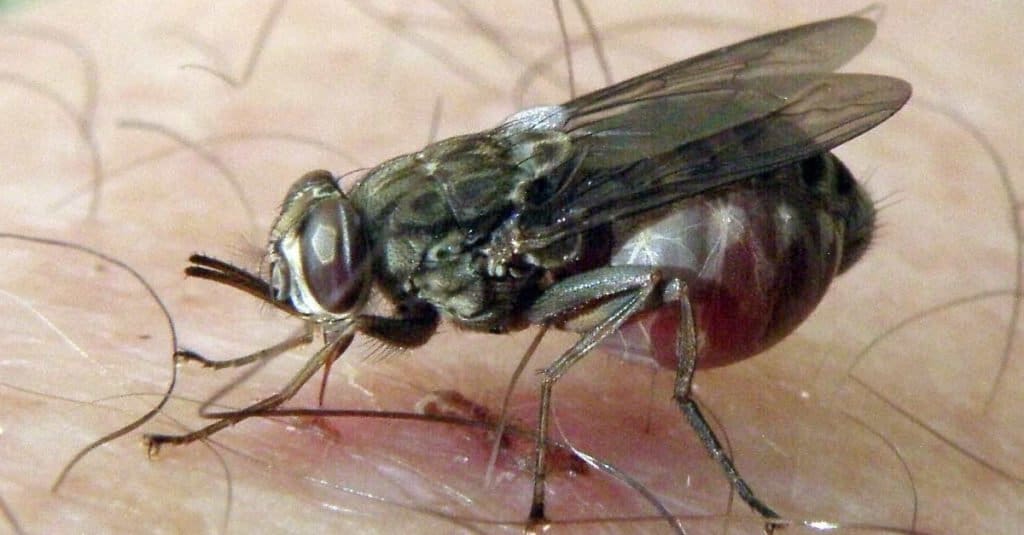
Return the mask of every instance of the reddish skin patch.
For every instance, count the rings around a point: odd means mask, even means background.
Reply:
[[[493,414],[489,409],[470,400],[457,391],[451,390],[434,391],[421,401],[418,407],[423,414],[434,416],[461,418],[486,424],[487,428],[476,428],[469,432],[478,438],[478,444],[488,452],[493,446],[495,438],[495,430],[499,423],[500,415]],[[512,468],[532,474],[535,454],[535,444],[532,433],[518,420],[509,419],[502,437],[497,462],[502,468]],[[547,460],[548,474],[584,475],[589,473],[589,465],[571,451],[548,444]]]

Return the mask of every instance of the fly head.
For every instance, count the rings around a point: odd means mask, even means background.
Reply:
[[[319,170],[306,173],[289,190],[272,230],[268,247],[274,300],[289,303],[299,312],[315,320],[327,322],[346,319],[360,310],[365,303],[370,285],[370,277],[368,247],[358,212],[328,171]]]

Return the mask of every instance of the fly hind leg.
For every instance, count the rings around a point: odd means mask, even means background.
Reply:
[[[680,322],[677,328],[675,353],[678,359],[678,365],[674,385],[673,398],[684,414],[707,451],[723,470],[732,487],[746,504],[768,521],[764,526],[767,533],[772,532],[776,524],[772,520],[781,518],[777,513],[757,498],[750,487],[740,475],[733,462],[691,396],[692,380],[696,369],[698,352],[695,322],[692,308],[685,283],[676,279],[668,282],[664,294],[666,305],[676,302],[680,309]]]
[[[546,460],[545,456],[552,388],[559,378],[603,340],[639,312],[674,305],[680,307],[680,322],[677,327],[675,353],[679,357],[673,397],[711,457],[721,466],[731,485],[745,503],[768,521],[764,529],[769,533],[775,525],[772,521],[781,517],[757,498],[739,473],[691,396],[691,386],[698,355],[696,330],[692,307],[685,282],[679,279],[664,279],[658,269],[650,266],[614,266],[594,270],[565,279],[548,289],[531,308],[528,317],[533,323],[554,324],[582,333],[581,339],[542,372],[540,407],[536,441],[534,487],[529,523],[536,525],[546,523],[544,505]]]

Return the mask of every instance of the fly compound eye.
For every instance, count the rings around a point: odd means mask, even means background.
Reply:
[[[328,171],[319,170],[307,173],[293,185],[286,196],[270,236],[271,279],[275,300],[290,303],[299,313],[323,320],[332,320],[349,312],[361,302],[367,292],[366,246],[358,213]]]
[[[302,280],[310,298],[326,313],[343,314],[353,309],[360,301],[364,293],[366,276],[366,248],[358,215],[346,198],[340,195],[321,200],[310,207],[298,229],[298,248]]]

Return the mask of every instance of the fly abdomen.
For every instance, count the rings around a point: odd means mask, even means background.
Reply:
[[[618,245],[610,262],[614,265],[649,265],[659,267],[664,277],[677,277],[686,283],[696,321],[700,367],[721,366],[758,354],[788,335],[815,308],[843,263],[844,242],[854,238],[846,232],[851,221],[869,221],[868,226],[859,225],[857,239],[864,242],[874,220],[870,201],[860,188],[843,182],[850,176],[834,157],[826,153],[813,165],[794,165],[713,194],[687,199],[642,220],[623,223],[615,228]],[[621,353],[627,358],[653,358],[661,365],[674,369],[678,364],[674,349],[679,316],[679,304],[668,303],[642,313],[603,344],[606,349]],[[802,173],[813,172],[829,176],[803,177]]]

